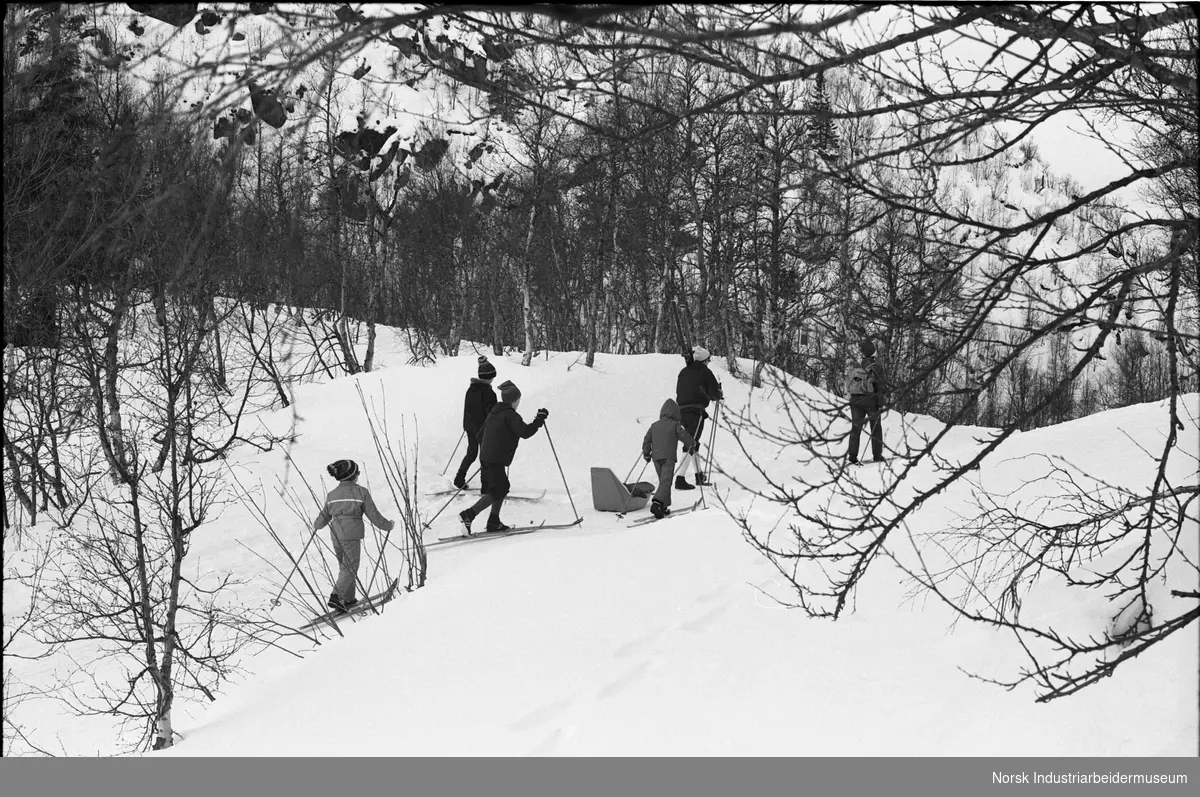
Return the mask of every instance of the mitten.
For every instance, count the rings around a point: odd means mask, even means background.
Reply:
[[[543,422],[547,419],[549,414],[548,409],[542,408],[537,411],[536,415],[537,419]]]

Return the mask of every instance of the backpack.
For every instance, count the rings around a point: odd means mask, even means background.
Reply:
[[[847,370],[847,393],[852,396],[859,395],[873,395],[876,391],[874,374],[860,363],[852,363]]]

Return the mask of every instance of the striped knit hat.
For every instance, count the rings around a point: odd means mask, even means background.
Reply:
[[[337,481],[348,481],[354,479],[359,473],[359,468],[353,460],[343,459],[330,464],[327,468],[328,473]]]
[[[478,357],[478,378],[482,380],[489,381],[493,379],[497,374],[495,366],[488,361],[487,357],[482,355]]]

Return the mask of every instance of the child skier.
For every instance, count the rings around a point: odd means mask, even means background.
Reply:
[[[361,551],[361,543],[365,536],[363,520],[364,513],[375,526],[390,532],[395,526],[393,521],[385,519],[378,511],[368,490],[356,483],[360,471],[354,460],[338,460],[327,467],[328,473],[340,483],[329,493],[325,504],[314,523],[314,533],[330,524],[333,548],[339,567],[338,575],[327,605],[338,613],[344,613],[358,602],[354,596]]]
[[[496,369],[485,356],[479,356],[478,361],[478,376],[471,380],[464,399],[463,426],[467,442],[467,449],[453,482],[456,488],[466,489],[466,477],[469,469],[476,459],[479,448],[478,435],[487,417],[497,400],[491,384],[497,373]],[[480,492],[486,492],[486,488]]]
[[[509,528],[499,517],[502,504],[510,489],[506,468],[511,464],[520,440],[530,438],[544,425],[548,415],[548,409],[539,409],[534,420],[526,425],[517,411],[521,397],[519,389],[509,380],[500,385],[500,401],[492,409],[479,433],[479,453],[484,494],[473,506],[461,512],[459,516],[467,535],[472,533],[471,522],[485,508],[491,507],[486,527],[486,531],[502,531]]]
[[[697,442],[702,438],[704,419],[708,417],[706,409],[711,401],[720,401],[723,397],[721,385],[709,368],[710,353],[702,347],[696,346],[684,359],[686,364],[677,377],[676,401],[680,409],[683,425]],[[697,458],[695,465],[695,476],[697,485],[706,484],[706,477]],[[692,486],[681,473],[676,480],[675,489],[692,490]]]
[[[682,442],[687,453],[694,455],[700,446],[683,424],[679,408],[675,401],[668,398],[662,406],[659,420],[653,423],[647,431],[642,444],[643,457],[648,462],[653,461],[658,477],[658,487],[651,501],[651,514],[661,519],[670,513],[672,481],[676,465],[678,443]]]

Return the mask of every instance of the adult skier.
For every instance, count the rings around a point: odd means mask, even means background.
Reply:
[[[544,425],[548,415],[548,409],[539,409],[534,420],[527,425],[517,411],[521,398],[521,392],[513,382],[507,381],[500,385],[500,400],[491,410],[480,432],[479,454],[485,494],[472,506],[459,514],[466,535],[472,534],[471,524],[475,517],[487,508],[491,509],[486,526],[487,531],[503,531],[509,528],[500,518],[501,507],[511,487],[506,469],[512,462],[520,440],[530,438]]]
[[[723,396],[721,385],[709,368],[710,353],[704,347],[696,346],[685,358],[686,365],[679,373],[677,380],[676,397],[684,428],[697,442],[701,440],[705,419],[709,417],[706,410],[710,402],[722,400]],[[708,483],[698,458],[695,462],[695,478],[698,485]],[[675,488],[683,490],[695,489],[691,485],[681,473],[676,479]]]

